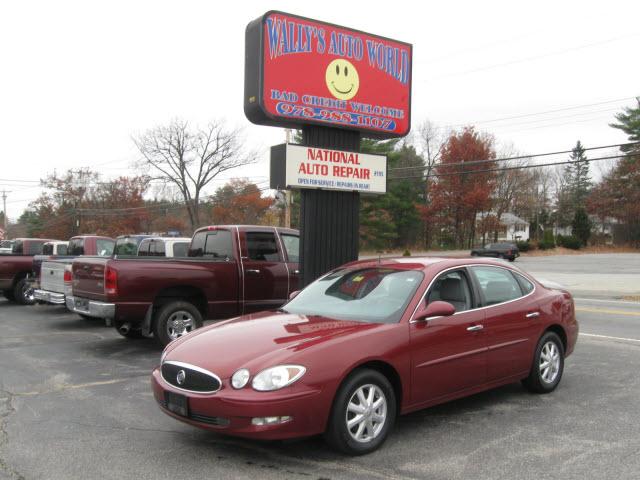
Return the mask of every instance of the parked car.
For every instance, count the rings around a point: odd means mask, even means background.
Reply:
[[[46,239],[19,238],[14,241],[11,254],[0,256],[0,290],[7,299],[22,304],[33,304],[35,301],[30,281],[33,265],[33,256],[41,254],[44,244],[55,240]]]
[[[150,238],[147,238],[141,241],[139,246],[137,256],[143,256],[166,257],[187,257],[191,238],[185,237],[154,237]]]
[[[86,257],[73,260],[73,295],[67,297],[68,309],[88,316],[111,319],[118,332],[125,337],[153,336],[163,345],[201,326],[204,319],[225,319],[244,313],[278,307],[286,301],[290,292],[298,288],[298,232],[294,230],[259,226],[211,226],[197,230],[192,238],[186,259],[136,255],[137,250],[129,249],[130,255],[120,255],[117,242],[115,256],[110,259]]]
[[[477,256],[492,257],[506,259],[512,262],[518,257],[520,256],[518,247],[515,244],[507,242],[501,242],[495,243],[488,244],[484,247],[471,250],[471,256]]]
[[[532,392],[549,393],[555,389],[562,378],[565,357],[572,353],[579,333],[573,300],[568,291],[549,289],[524,272],[496,260],[423,258],[361,260],[335,269],[308,286],[278,310],[249,315],[208,326],[167,345],[152,376],[152,391],[162,410],[182,422],[221,433],[259,439],[281,439],[322,434],[333,447],[353,455],[371,452],[382,444],[395,424],[397,414],[404,414],[519,380]]]
[[[4,240],[0,241],[0,255],[5,254],[11,254],[12,248],[14,241],[12,240]]]
[[[84,255],[110,257],[113,253],[115,243],[114,239],[108,237],[92,235],[73,236],[68,243],[68,249],[62,254],[46,256],[47,245],[44,246],[43,255],[34,257],[33,264],[37,280],[34,286],[34,296],[37,301],[54,304],[65,304],[65,297],[71,293],[71,263],[74,258]]]

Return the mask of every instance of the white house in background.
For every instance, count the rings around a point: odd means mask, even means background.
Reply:
[[[502,213],[499,220],[500,220],[501,227],[498,231],[498,241],[525,241],[529,239],[529,223],[513,214],[513,213]],[[489,215],[497,215],[492,212],[483,212],[476,215],[476,224],[480,223],[483,219]],[[487,241],[494,241],[491,236]]]

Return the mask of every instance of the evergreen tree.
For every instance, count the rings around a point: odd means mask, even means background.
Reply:
[[[640,97],[636,98],[637,103],[637,107],[625,107],[623,112],[616,114],[615,117],[618,123],[609,124],[612,127],[620,130],[629,136],[629,142],[640,142]],[[629,153],[640,153],[640,145],[621,146],[621,151]]]
[[[588,158],[586,157],[584,148],[579,140],[578,140],[570,156],[570,163],[564,167],[560,189],[557,193],[556,214],[556,219],[559,226],[568,226],[571,222],[577,210],[584,207],[592,184],[590,176],[590,170]]]
[[[574,217],[572,224],[572,231],[573,235],[579,239],[583,246],[586,246],[591,234],[592,225],[590,220],[585,209],[581,207],[576,209]]]

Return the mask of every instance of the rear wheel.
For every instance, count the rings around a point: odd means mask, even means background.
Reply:
[[[562,341],[556,333],[548,331],[541,338],[536,349],[533,362],[529,376],[523,381],[523,385],[529,390],[535,393],[550,393],[557,387],[562,377],[564,365],[564,347]]]
[[[34,291],[26,277],[19,280],[16,284],[13,291],[13,295],[16,302],[22,305],[31,305],[35,304]]]
[[[396,399],[392,386],[386,377],[378,371],[367,369],[362,369],[355,372],[343,383],[335,397],[325,436],[326,441],[336,449],[350,455],[360,455],[369,453],[380,447],[385,440],[395,424],[396,412]]]
[[[172,341],[202,326],[203,320],[201,313],[193,304],[183,301],[174,301],[163,306],[154,316],[153,330],[156,340],[160,345],[165,346]]]

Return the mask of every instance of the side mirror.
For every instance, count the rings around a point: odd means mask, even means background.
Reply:
[[[430,303],[425,307],[419,310],[418,311],[414,319],[415,320],[425,320],[429,318],[441,316],[452,316],[455,312],[455,307],[451,304],[447,302],[441,301],[435,301]]]
[[[296,290],[296,291],[291,292],[289,296],[289,300],[291,300],[295,298],[300,292],[300,290]]]

